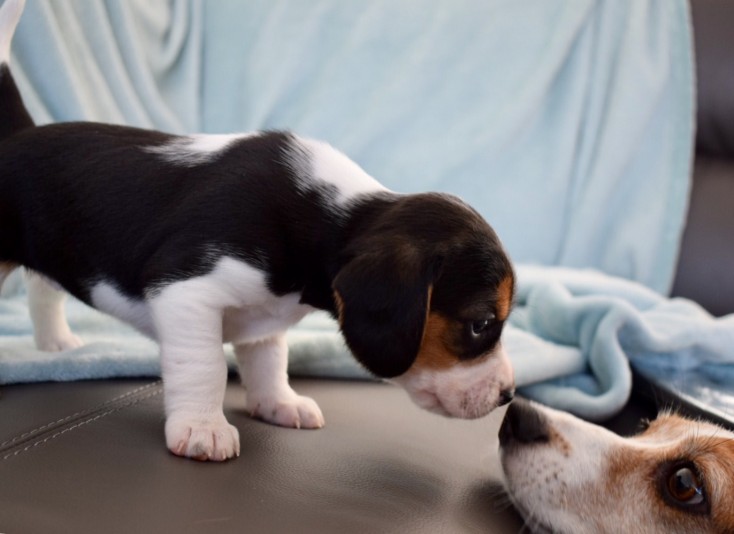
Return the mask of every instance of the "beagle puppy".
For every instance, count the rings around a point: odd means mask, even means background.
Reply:
[[[317,308],[333,314],[353,355],[369,372],[400,384],[420,407],[449,417],[476,418],[511,400],[514,389],[513,371],[499,339],[512,302],[515,282],[512,267],[494,231],[476,211],[454,196],[435,193],[406,195],[390,192],[347,157],[325,143],[282,132],[224,135],[173,135],[156,131],[87,122],[35,126],[21,99],[8,67],[10,40],[23,7],[23,0],[7,0],[0,10],[0,281],[19,265],[28,270],[29,305],[38,348],[51,351],[73,349],[83,342],[70,331],[62,307],[64,290],[93,307],[125,321],[160,343],[166,412],[165,437],[172,453],[201,460],[224,460],[239,454],[239,431],[226,421],[222,407],[227,375],[222,343],[232,342],[247,395],[247,408],[253,416],[285,427],[318,428],[325,423],[317,403],[294,392],[288,384],[286,329]]]
[[[676,533],[733,533],[734,527],[734,433],[707,422],[686,419],[671,413],[664,412],[638,436],[626,438],[570,415],[519,399],[510,405],[500,430],[501,461],[510,497],[532,531],[572,534],[589,533],[671,534]]]

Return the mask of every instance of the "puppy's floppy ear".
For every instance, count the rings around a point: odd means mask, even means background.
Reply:
[[[427,260],[416,253],[397,247],[391,250],[381,249],[357,255],[339,271],[333,282],[333,288],[342,331],[348,346],[358,361],[371,372],[382,378],[395,377],[407,371],[416,358],[422,341],[430,300],[432,285],[440,268],[440,258]]]

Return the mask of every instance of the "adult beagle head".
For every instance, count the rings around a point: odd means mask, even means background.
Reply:
[[[510,405],[500,432],[501,460],[510,497],[534,531],[569,534],[593,532],[598,534],[623,532],[652,534],[689,533],[732,533],[734,527],[734,434],[710,423],[686,419],[670,413],[663,413],[640,434],[631,438],[625,438],[578,418],[525,401],[517,400]]]
[[[478,213],[454,196],[430,193],[395,197],[377,197],[353,209],[350,245],[346,249],[343,265],[333,281],[334,297],[343,335],[354,356],[372,373],[400,384],[418,405],[433,412],[452,417],[478,418],[512,399],[514,391],[513,369],[500,343],[500,335],[512,305],[515,281],[511,264],[495,233]]]

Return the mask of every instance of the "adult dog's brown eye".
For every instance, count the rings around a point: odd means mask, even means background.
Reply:
[[[669,476],[667,483],[667,488],[671,497],[681,505],[686,506],[694,506],[703,503],[705,499],[703,486],[699,476],[693,469],[687,466],[684,466],[673,470]]]
[[[708,513],[709,507],[707,500],[702,478],[695,465],[688,463],[684,464],[675,464],[665,469],[665,478],[661,480],[662,484],[663,498],[671,505],[691,513],[698,513],[703,514]]]

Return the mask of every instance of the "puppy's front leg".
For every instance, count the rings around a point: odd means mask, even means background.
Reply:
[[[235,345],[235,351],[243,383],[246,389],[247,407],[252,416],[280,426],[300,428],[320,428],[324,426],[324,420],[321,410],[313,399],[299,395],[289,386],[287,371],[288,347],[285,338],[285,333],[256,343]]]
[[[223,402],[227,378],[227,368],[222,345],[222,311],[208,302],[206,292],[188,291],[184,281],[166,288],[150,302],[161,351],[161,365],[167,417],[165,431],[167,445],[170,451],[177,455],[202,460],[222,461],[239,455],[240,443],[238,430],[227,422],[223,412]]]

